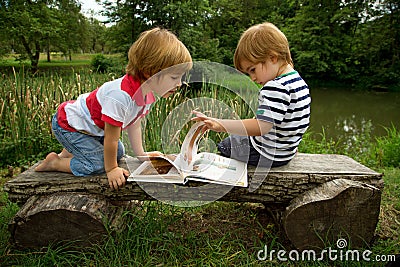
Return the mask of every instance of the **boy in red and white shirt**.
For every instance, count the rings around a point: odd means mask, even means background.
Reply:
[[[76,100],[64,102],[59,107],[52,121],[52,130],[58,140],[64,147],[61,153],[50,152],[42,163],[35,168],[36,171],[58,171],[71,173],[77,176],[84,176],[106,172],[110,187],[116,189],[125,186],[125,176],[129,175],[128,171],[118,166],[118,161],[124,154],[124,148],[120,138],[122,130],[127,130],[132,149],[136,156],[142,156],[147,155],[142,146],[141,120],[149,111],[151,104],[156,101],[153,93],[167,98],[181,86],[181,79],[186,70],[191,68],[192,59],[186,47],[179,41],[175,35],[164,29],[156,28],[142,33],[137,40],[131,47],[128,54],[129,61],[126,70],[126,75],[118,79],[106,83],[92,92],[80,95]]]

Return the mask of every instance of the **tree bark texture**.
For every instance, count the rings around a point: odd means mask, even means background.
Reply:
[[[208,201],[217,200],[244,202],[254,202],[286,206],[295,198],[305,192],[323,183],[337,179],[348,179],[372,185],[380,189],[383,188],[382,174],[375,172],[350,158],[342,155],[298,154],[287,166],[269,169],[263,168],[259,169],[255,173],[255,168],[250,165],[248,169],[249,185],[255,176],[264,180],[256,190],[251,192],[248,188],[233,187],[211,184],[196,183],[192,182],[184,186],[173,184],[137,183],[133,182],[127,183],[125,187],[117,191],[109,189],[106,174],[84,177],[77,177],[70,174],[54,172],[35,172],[33,167],[6,183],[3,190],[8,193],[8,197],[12,202],[23,203],[31,196],[52,194],[58,192],[77,192],[101,195],[107,198],[117,200],[149,200],[153,199],[165,201]],[[139,166],[140,162],[136,158],[128,157],[119,162],[121,166],[131,171]]]
[[[108,231],[119,230],[123,225],[122,217],[123,208],[111,205],[109,201],[102,196],[98,196],[90,194],[72,193],[56,193],[51,195],[31,197],[17,213],[9,224],[9,229],[11,233],[12,242],[19,247],[32,248],[38,248],[52,245],[56,246],[71,242],[78,247],[85,247],[101,241]]]
[[[284,227],[287,235],[295,247],[300,250],[309,249],[322,249],[328,247],[344,250],[358,248],[368,244],[373,238],[379,215],[381,196],[381,190],[375,187],[355,181],[343,179],[338,179],[326,183],[306,192],[302,195],[293,200],[286,210],[283,217]]]

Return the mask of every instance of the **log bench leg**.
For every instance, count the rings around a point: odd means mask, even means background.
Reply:
[[[309,249],[321,249],[329,246],[333,248],[340,237],[346,239],[350,248],[361,247],[372,240],[378,220],[380,207],[381,193],[380,189],[361,182],[344,179],[337,179],[325,183],[308,191],[292,200],[286,210],[282,212],[278,209],[273,209],[276,213],[274,217],[278,222],[282,213],[282,225],[288,237],[295,247],[300,250]],[[121,229],[124,224],[122,213],[136,204],[116,208],[105,196],[85,193],[65,192],[42,196],[31,196],[9,224],[12,240],[18,246],[30,248],[44,247],[58,242],[73,241],[80,247],[90,246],[94,243],[99,243],[110,230]]]
[[[338,248],[347,249],[358,248],[370,243],[374,235],[379,216],[381,196],[381,190],[370,185],[355,181],[344,179],[337,179],[321,185],[295,198],[287,208],[283,216],[283,224],[286,234],[293,244],[298,250],[313,249],[322,249],[328,247],[336,248],[338,240],[342,238],[346,240],[346,248],[340,247]]]
[[[72,240],[77,247],[84,247],[101,242],[104,236],[111,230],[119,229],[123,224],[121,216],[126,207],[117,207],[110,204],[108,200],[103,197],[98,195],[74,193],[59,193],[43,196],[32,196],[21,208],[9,224],[9,228],[13,243],[18,246],[28,248],[35,248],[46,247],[52,244],[62,244]]]

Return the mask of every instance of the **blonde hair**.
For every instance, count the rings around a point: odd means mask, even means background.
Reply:
[[[137,78],[142,82],[162,70],[172,66],[184,63],[190,63],[193,61],[188,50],[182,42],[171,32],[165,29],[160,29],[158,27],[141,33],[139,37],[129,49],[128,56],[129,61],[126,70],[127,73]],[[190,69],[191,65],[187,64],[184,64],[182,72]]]
[[[290,52],[288,42],[286,37],[276,26],[271,23],[266,22],[261,24],[255,25],[246,30],[242,35],[238,43],[234,56],[234,66],[240,71],[244,71],[241,66],[241,61],[246,60],[255,64],[264,62],[272,55],[277,56],[278,60],[283,60],[286,64],[290,64],[293,68],[293,63]]]

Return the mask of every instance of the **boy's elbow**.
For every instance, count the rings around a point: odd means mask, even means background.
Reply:
[[[259,128],[258,126],[259,132],[259,136],[264,135],[265,135],[270,132],[270,129],[271,131],[273,125],[271,125],[273,124],[265,121],[258,120],[258,122]]]
[[[248,120],[244,120],[244,125],[247,132],[247,136],[260,136],[264,135],[268,133],[272,127],[272,124],[268,122],[259,120],[257,119],[250,119]]]

